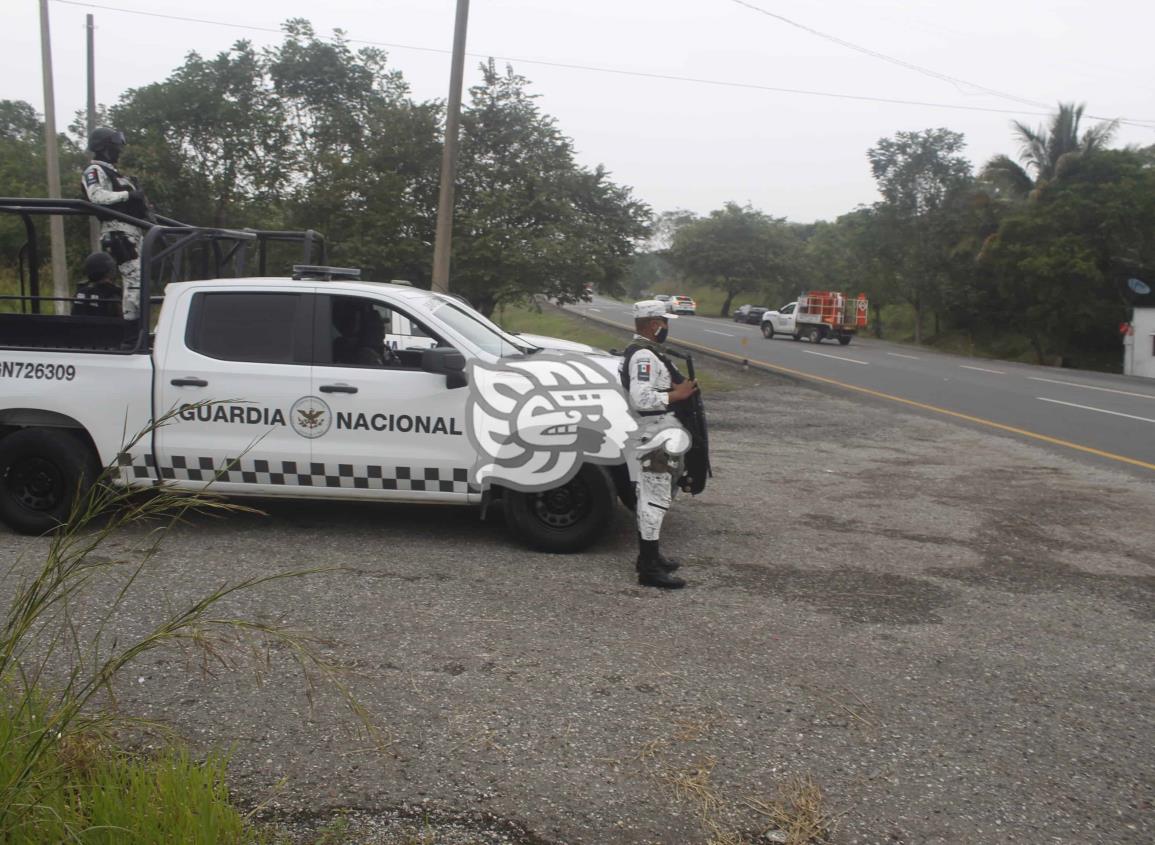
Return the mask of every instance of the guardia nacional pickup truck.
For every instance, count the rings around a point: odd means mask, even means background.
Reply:
[[[159,484],[236,496],[351,499],[477,506],[498,498],[513,531],[534,548],[574,552],[605,534],[619,494],[626,502],[631,492],[624,466],[585,464],[573,479],[557,489],[528,493],[494,487],[484,493],[469,478],[478,455],[467,435],[465,363],[546,355],[454,298],[406,286],[353,280],[352,273],[322,266],[299,267],[294,279],[261,275],[224,278],[256,262],[263,272],[269,252],[284,242],[303,247],[306,262],[322,241],[316,233],[233,231],[140,222],[147,231],[142,250],[142,329],[126,340],[122,319],[51,314],[51,297],[40,296],[35,236],[20,277],[30,281],[0,316],[0,520],[21,533],[45,533],[67,517],[76,494],[112,466],[114,483],[145,488]],[[47,214],[91,215],[91,205],[73,200],[0,200],[0,212],[19,215],[28,229]],[[387,340],[378,358],[351,341],[363,335]],[[167,414],[172,417],[127,451],[125,440]],[[618,358],[590,354],[588,361],[617,378]],[[196,268],[200,280],[169,281]],[[155,332],[147,329],[159,303]]]

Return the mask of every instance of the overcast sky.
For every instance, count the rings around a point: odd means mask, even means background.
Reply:
[[[830,218],[878,199],[864,153],[880,138],[901,131],[943,126],[965,133],[969,159],[977,166],[996,153],[1018,153],[1008,124],[1014,117],[1037,125],[1057,100],[1086,102],[1088,113],[1145,122],[1147,126],[1123,126],[1117,144],[1155,144],[1155,4],[1147,0],[968,0],[810,0],[471,0],[466,86],[478,81],[477,65],[485,55],[500,57],[531,80],[541,106],[574,141],[582,164],[602,164],[657,211],[684,208],[703,214],[731,199],[798,222]],[[50,1],[58,124],[64,127],[85,102],[85,14],[96,15],[98,102],[113,104],[125,89],[164,79],[191,50],[210,57],[243,37],[261,46],[280,42],[276,29],[287,17],[307,17],[322,35],[341,27],[350,39],[386,43],[391,65],[402,71],[418,99],[446,97],[455,0],[112,0],[91,3]],[[43,110],[37,0],[0,0],[0,99],[23,99]],[[868,55],[763,13],[759,9],[921,69],[923,73]],[[717,81],[720,85],[549,66],[532,61]],[[766,90],[744,85],[920,102],[908,105]],[[132,14],[113,8],[228,23],[233,26]]]

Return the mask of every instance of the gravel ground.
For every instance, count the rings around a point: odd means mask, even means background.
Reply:
[[[681,557],[690,588],[672,594],[633,585],[634,538],[625,512],[600,546],[579,556],[527,553],[473,510],[266,502],[267,515],[195,520],[172,531],[117,624],[127,634],[225,581],[311,566],[341,567],[337,572],[269,585],[229,609],[322,634],[389,740],[384,752],[373,751],[332,691],[306,698],[300,675],[276,652],[261,685],[250,671],[205,673],[180,654],[151,654],[122,682],[119,703],[126,713],[166,721],[200,748],[228,747],[237,799],[302,835],[341,818],[339,840],[368,843],[708,843],[785,841],[765,813],[772,802],[802,797],[800,782],[817,785],[837,843],[1098,843],[1147,845],[1155,839],[1155,488],[1148,477],[1096,466],[1008,438],[818,391],[769,376],[746,376],[742,389],[709,398],[716,476],[703,496],[676,501],[662,546]],[[46,542],[0,532],[0,556],[36,559]],[[124,535],[105,554],[124,554],[143,535]]]

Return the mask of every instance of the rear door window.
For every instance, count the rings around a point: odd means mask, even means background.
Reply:
[[[309,364],[311,355],[312,294],[281,292],[223,292],[199,292],[194,296],[186,329],[185,342],[189,349],[212,358],[232,361],[286,364]]]

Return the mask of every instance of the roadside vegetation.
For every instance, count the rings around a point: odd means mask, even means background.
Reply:
[[[203,493],[188,494],[161,488],[147,495],[125,492],[101,481],[79,497],[70,517],[51,537],[42,563],[18,559],[9,565],[2,578],[9,596],[0,625],[0,841],[14,845],[48,845],[52,843],[257,843],[274,841],[231,804],[226,781],[226,757],[216,752],[198,760],[163,726],[140,723],[117,709],[115,692],[122,676],[146,654],[159,649],[182,649],[190,664],[258,671],[275,658],[298,668],[310,688],[323,684],[337,692],[371,735],[373,725],[310,635],[228,613],[227,604],[274,581],[317,574],[318,569],[244,578],[156,612],[140,633],[129,635],[117,623],[143,592],[159,586],[149,582],[149,566],[170,527],[190,515],[220,515],[247,509]],[[148,738],[151,753],[132,754],[118,743],[129,735]],[[107,547],[112,537],[133,543],[133,552],[123,555]]]
[[[868,294],[873,330],[888,339],[926,344],[953,351],[1039,363],[1118,371],[1121,360],[1120,324],[1130,319],[1131,306],[1155,306],[1155,294],[1138,295],[1127,285],[1130,278],[1153,280],[1155,269],[1155,147],[1111,149],[1115,123],[1085,120],[1083,105],[1060,104],[1046,126],[1035,127],[1013,122],[1009,140],[1021,146],[1018,158],[999,154],[977,170],[965,156],[965,136],[943,127],[895,134],[865,152],[882,199],[831,220],[801,225],[734,202],[703,216],[677,210],[658,216],[652,250],[635,256],[627,291],[694,295],[700,314],[725,317],[744,302],[776,308],[810,288]]]

